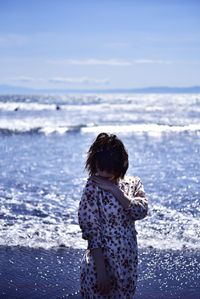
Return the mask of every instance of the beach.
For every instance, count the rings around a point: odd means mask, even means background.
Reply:
[[[0,247],[0,254],[1,265],[0,278],[0,299],[6,299],[27,298],[34,299],[38,298],[45,299],[72,298],[80,298],[79,285],[80,262],[84,251],[70,248],[62,248],[49,250],[21,248],[17,247]],[[151,248],[139,250],[139,276],[137,289],[134,299],[165,299],[170,298],[177,299],[181,298],[188,299],[200,299],[200,252],[188,250],[179,251],[167,250],[158,250]]]
[[[93,255],[86,253],[87,248],[106,246],[105,265],[111,273],[112,288],[121,294],[128,294],[137,288],[133,298],[111,298],[116,299],[200,299],[200,67],[200,0],[165,0],[120,1],[76,0],[34,0],[0,1],[0,249],[0,299],[81,299],[81,285],[91,286],[90,291],[96,292],[96,273],[87,267],[87,262],[94,266]],[[94,187],[90,182],[92,174],[100,176],[93,179]],[[107,133],[111,138],[107,140],[103,138]],[[91,146],[97,138],[98,146]],[[102,178],[112,180],[114,186]],[[125,150],[118,142],[118,138],[123,143]],[[100,260],[99,249],[96,258]],[[138,264],[138,277],[135,269]]]
[[[121,138],[128,151],[130,164],[127,175],[136,175],[141,178],[149,201],[149,211],[146,218],[136,222],[139,252],[139,278],[135,299],[160,299],[164,298],[179,299],[200,299],[200,245],[199,174],[200,162],[199,158],[200,138],[200,94],[99,94],[97,95],[27,96],[21,95],[0,96],[0,171],[1,175],[0,190],[0,299],[40,299],[80,298],[79,275],[81,259],[87,247],[87,241],[83,240],[78,222],[77,212],[82,191],[87,179],[87,174],[84,167],[87,150],[98,133],[104,131],[116,134]]]

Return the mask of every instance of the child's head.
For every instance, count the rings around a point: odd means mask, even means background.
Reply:
[[[98,172],[106,172],[113,175],[115,179],[119,178],[123,178],[128,168],[128,154],[122,142],[116,135],[104,133],[100,133],[95,140],[89,149],[85,167],[88,171],[91,176]]]

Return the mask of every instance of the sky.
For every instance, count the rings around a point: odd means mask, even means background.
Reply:
[[[183,87],[200,85],[200,0],[87,0],[0,0],[0,85],[6,84],[11,85],[37,88],[76,89],[95,89],[138,88],[153,86],[173,86]]]

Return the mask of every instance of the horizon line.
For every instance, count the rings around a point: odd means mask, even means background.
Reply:
[[[22,93],[27,92],[32,93],[30,92],[37,93],[102,93],[152,93],[171,93],[169,92],[176,93],[182,93],[186,92],[191,93],[200,93],[200,85],[194,85],[182,87],[178,86],[159,86],[137,87],[132,87],[126,88],[122,87],[116,88],[97,88],[91,88],[85,89],[87,88],[60,88],[54,89],[56,88],[41,88],[27,87],[11,85],[2,84],[1,86],[0,84],[0,96],[1,94],[5,94]]]

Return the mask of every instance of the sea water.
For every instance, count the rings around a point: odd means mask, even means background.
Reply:
[[[138,242],[140,247],[153,247],[159,249],[170,249],[195,248],[200,249],[200,186],[200,94],[194,94],[85,94],[83,95],[60,95],[26,96],[8,95],[0,96],[0,166],[0,245],[7,246],[23,246],[29,248],[41,248],[46,249],[64,247],[79,249],[87,248],[87,242],[81,238],[81,233],[78,223],[77,212],[82,190],[88,177],[84,167],[87,151],[97,134],[101,132],[110,132],[118,135],[124,143],[129,153],[130,166],[127,174],[140,176],[149,200],[149,210],[148,217],[135,223],[138,234]]]

